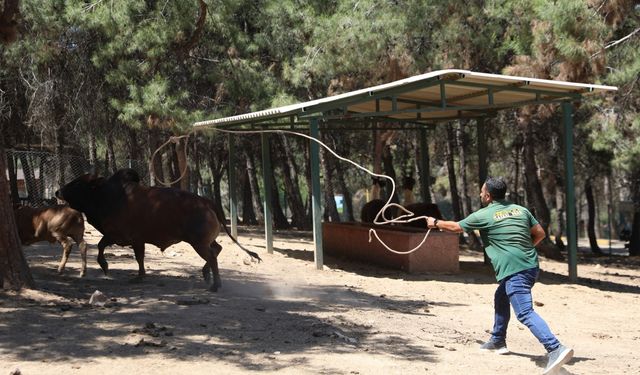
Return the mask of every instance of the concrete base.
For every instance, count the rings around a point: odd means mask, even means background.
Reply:
[[[394,226],[381,226],[370,224],[347,222],[349,223],[335,223],[325,222],[322,227],[323,239],[323,249],[325,254],[336,256],[343,256],[350,259],[371,263],[390,268],[400,269],[410,273],[429,272],[459,272],[459,253],[458,234],[442,232],[433,229],[424,244],[411,254],[403,255],[393,253],[389,251],[372,235],[372,242],[368,241],[370,228],[375,228],[381,240],[385,242],[389,247],[397,251],[408,251],[417,246],[422,240],[426,232],[418,229]]]

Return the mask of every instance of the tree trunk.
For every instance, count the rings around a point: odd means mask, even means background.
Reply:
[[[586,236],[585,233],[585,228],[582,209],[583,209],[582,198],[582,193],[578,191],[578,187],[576,187],[576,200],[577,222],[578,227],[577,234],[577,238],[579,239]]]
[[[612,219],[613,207],[612,197],[611,186],[610,182],[611,180],[610,176],[605,176],[603,183],[604,196],[606,200],[607,222],[607,238],[611,241],[613,237],[613,233],[618,233],[613,230],[613,226],[614,220]],[[612,243],[609,241],[609,245]]]
[[[305,202],[305,209],[307,220],[311,228],[313,219],[312,194],[312,181],[311,174],[310,151],[310,142],[306,142],[304,150],[304,160],[306,160],[304,174],[306,185],[308,188],[308,193]]]
[[[271,189],[271,209],[273,217],[275,229],[289,229],[291,226],[288,221],[280,202],[280,195],[276,181],[275,169],[271,167],[271,171],[267,172],[271,174],[271,183],[269,188]]]
[[[257,171],[255,165],[253,157],[253,149],[248,141],[246,143],[245,151],[244,153],[246,161],[249,185],[251,193],[253,208],[257,220],[260,224],[264,223],[264,214],[262,204],[262,199],[260,193],[257,175]]]
[[[452,205],[454,220],[459,221],[463,219],[462,215],[459,195],[458,193],[455,169],[454,153],[456,145],[454,128],[451,123],[447,123],[446,127],[447,131],[447,143],[446,160]]]
[[[591,249],[594,253],[602,255],[602,251],[597,243],[596,235],[594,226],[595,224],[595,205],[593,193],[593,189],[591,180],[588,176],[585,181],[585,192],[588,208],[588,216],[587,231]]]
[[[321,168],[324,172],[323,180],[324,204],[324,221],[340,222],[340,218],[336,208],[335,195],[333,183],[333,171],[332,160],[325,148],[322,148],[320,162]],[[328,136],[323,136],[325,143],[328,139]]]
[[[528,204],[534,208],[534,214],[546,232],[547,231],[550,223],[550,215],[543,193],[542,188],[537,173],[538,169],[535,157],[535,141],[533,137],[533,132],[531,129],[531,125],[529,123],[526,133],[524,145],[525,184],[527,191]]]
[[[0,288],[9,289],[34,288],[35,284],[25,258],[22,251],[15,221],[13,209],[12,205],[9,199],[9,191],[6,179],[4,175],[6,168],[6,154],[3,142],[0,145],[0,200]],[[0,40],[7,45],[15,40],[17,32],[17,25],[13,25],[8,29],[4,23],[1,29],[4,30],[0,34]],[[7,17],[3,21],[11,20],[14,14],[18,14],[18,0],[13,1],[5,1],[4,17]],[[11,10],[7,8],[11,5]]]
[[[179,145],[171,143],[169,146],[169,163],[171,175],[172,176],[171,180],[173,182],[171,187],[181,189],[181,181],[180,176],[182,172],[181,166],[179,161],[180,157],[177,149]]]
[[[528,204],[534,208],[534,214],[547,234],[550,222],[550,213],[543,195],[542,188],[537,173],[538,168],[535,159],[535,141],[531,121],[527,121],[523,146],[525,173],[524,173]],[[547,236],[537,247],[546,257],[554,259],[564,259],[558,247],[553,244]]]
[[[211,163],[210,167],[212,174],[212,191],[214,206],[216,207],[216,211],[222,216],[218,218],[222,222],[226,223],[226,218],[222,203],[221,186],[221,182],[223,177],[225,173],[224,163],[221,162],[219,166],[215,166]]]
[[[140,156],[139,155],[139,147],[137,138],[137,131],[131,127],[127,127],[128,139],[128,151],[129,155],[128,156],[130,160],[140,161],[139,160]]]
[[[27,263],[22,251],[18,234],[12,205],[9,199],[9,192],[6,178],[0,175],[0,287],[6,289],[12,289],[31,288],[36,287]],[[5,160],[5,152],[4,147],[0,144],[0,171],[6,171]]]
[[[245,170],[242,176],[241,181],[242,207],[242,223],[245,225],[257,225],[258,221],[253,206],[253,199],[251,191],[249,173],[248,175],[248,170]]]
[[[300,229],[309,229],[311,224],[306,215],[305,210],[295,169],[295,162],[286,138],[284,135],[280,134],[280,136],[276,138],[273,139],[280,142],[276,143],[280,146],[283,153],[283,157],[278,158],[284,182],[284,192],[292,214],[291,225]]]
[[[513,167],[513,180],[511,185],[510,183],[511,193],[510,201],[520,205],[524,205],[523,201],[520,198],[519,192],[519,188],[521,183],[521,170],[522,168],[521,161],[523,150],[523,138],[521,130],[518,130],[515,136],[514,140],[512,144],[512,153],[514,166]]]
[[[5,155],[0,155],[0,157],[7,157],[7,167],[9,178],[9,183],[11,200],[12,204],[16,204],[20,203],[19,191],[18,190],[16,164],[14,154],[11,150],[9,153],[5,152]]]
[[[342,163],[336,162],[336,167],[338,183],[342,194],[344,198],[344,203],[345,217],[347,221],[355,221],[355,217],[354,217],[352,197],[344,177],[346,172]]]
[[[563,182],[557,177],[556,190],[555,194],[556,198],[557,216],[557,227],[555,233],[555,242],[556,246],[560,249],[564,249],[565,245],[562,239],[562,236],[564,232],[565,224],[565,208],[566,204],[563,189],[564,189]]]
[[[597,186],[592,186],[595,191],[593,195],[594,199],[594,205],[595,211],[594,218],[594,227],[597,238],[604,238],[601,222],[601,208],[600,204],[601,200],[599,199],[600,195],[598,192]]]
[[[432,197],[431,181],[430,164],[430,159],[428,143],[428,138],[426,141],[425,139],[426,147],[423,153],[420,147],[416,147],[415,154],[415,159],[417,160],[424,159],[424,163],[417,162],[418,175],[421,182],[420,185],[420,189],[421,201],[425,203],[430,203],[435,202],[435,197]],[[418,131],[416,136],[421,137],[422,135],[422,131]],[[420,169],[423,164],[425,169],[425,170]]]
[[[102,169],[103,170],[102,174],[106,176],[108,176],[110,175],[109,164],[109,155],[108,150],[109,149],[105,148],[104,153],[104,165]]]
[[[18,157],[23,173],[24,181],[28,197],[40,195],[36,181],[35,174],[32,161],[30,160],[28,151],[18,151]]]
[[[56,157],[58,161],[57,180],[58,186],[64,186],[66,182],[65,169],[66,166],[65,161],[66,161],[64,149],[65,143],[65,138],[66,132],[64,127],[61,123],[56,130]],[[42,172],[40,175],[42,181]]]
[[[199,150],[197,139],[192,142],[192,158],[194,162],[193,179],[192,178],[194,188],[196,194],[200,194],[203,190],[203,185],[201,171],[201,156]]]
[[[160,145],[159,136],[160,138],[159,130],[156,128],[150,128],[149,130],[148,137],[149,155],[151,155],[152,159],[149,166],[150,170],[150,186],[154,186],[158,185],[158,181],[163,181],[164,179],[163,160],[162,153],[158,152],[156,155],[155,152]]]
[[[168,145],[165,149],[161,151],[158,155],[161,159],[162,170],[163,180],[158,180],[159,183],[165,186],[171,182],[175,180],[173,171],[172,166],[173,160],[173,151],[171,145]]]
[[[391,145],[385,142],[382,152],[382,159],[384,174],[390,177],[395,181],[397,180],[395,170],[393,164],[393,156],[391,152]],[[389,195],[393,193],[391,200],[392,203],[399,203],[399,197],[397,189],[395,191],[391,191],[392,186],[391,186],[390,182],[384,179],[384,186],[385,194],[383,198],[386,201],[389,197]]]
[[[385,149],[389,139],[393,137],[394,132],[391,130],[374,130],[372,135],[373,137],[373,166],[372,171],[377,174],[383,173],[383,160],[385,152]],[[374,182],[372,189],[372,199],[382,199],[386,200],[388,197],[387,195],[383,196],[380,191],[380,186]],[[387,183],[386,179],[383,179],[384,183]]]
[[[636,203],[635,213],[634,211],[632,229],[631,236],[628,247],[630,256],[636,256],[640,255],[640,210]]]
[[[94,132],[90,132],[89,147],[89,162],[94,171],[91,172],[95,172],[97,169],[98,158],[97,155],[97,142],[96,137]]]
[[[113,131],[110,131],[107,135],[107,160],[108,170],[109,174],[114,174],[118,169],[115,153],[113,134]]]
[[[465,217],[472,213],[471,199],[468,193],[468,189],[466,169],[466,146],[464,130],[465,121],[459,121],[459,127],[457,128],[456,135],[458,145],[459,157],[462,194],[462,205],[464,211],[461,216]],[[469,247],[474,250],[478,251],[483,250],[482,244],[474,232],[472,231],[467,233],[469,237],[470,241]]]
[[[461,216],[465,217],[471,213],[471,201],[468,193],[468,189],[466,173],[466,155],[464,135],[464,125],[463,121],[458,121],[458,125],[455,129],[456,142],[458,146],[459,168],[459,173],[461,181]]]
[[[636,256],[640,255],[640,170],[636,170],[631,176],[631,195],[633,203],[634,208],[633,225],[632,223],[631,237],[628,245],[629,251],[629,256]]]
[[[186,138],[180,138],[177,142],[175,146],[176,153],[177,171],[177,177],[181,180],[177,183],[180,189],[186,191],[190,191],[190,180],[187,156],[186,153]]]

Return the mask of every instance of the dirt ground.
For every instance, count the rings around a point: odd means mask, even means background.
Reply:
[[[0,292],[0,375],[19,369],[22,374],[203,374],[278,373],[293,374],[540,374],[547,361],[542,347],[522,324],[513,319],[508,334],[509,356],[479,352],[478,344],[487,338],[493,317],[492,299],[496,284],[491,270],[482,264],[482,255],[461,249],[461,271],[456,274],[410,274],[333,258],[326,259],[324,271],[314,269],[311,234],[298,232],[276,233],[275,253],[267,254],[261,233],[241,227],[240,241],[262,256],[264,263],[254,263],[225,236],[220,236],[224,250],[219,257],[223,287],[217,294],[208,292],[200,273],[203,262],[187,244],[174,245],[161,254],[157,248],[148,245],[146,254],[147,278],[136,282],[137,265],[129,248],[107,248],[110,276],[104,277],[95,260],[99,234],[92,230],[87,236],[90,246],[88,276],[79,280],[80,258],[75,247],[64,275],[55,273],[61,250],[59,245],[38,244],[24,249],[38,286],[38,291]],[[640,374],[640,324],[636,323],[640,304],[640,260],[621,256],[592,258],[581,253],[578,284],[568,283],[566,263],[541,260],[542,276],[534,291],[535,307],[563,343],[575,348],[575,356],[559,374]],[[104,306],[89,305],[89,298],[97,289],[109,298]],[[621,244],[616,242],[613,249],[619,252]]]

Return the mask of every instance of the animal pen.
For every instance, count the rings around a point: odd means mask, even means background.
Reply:
[[[495,115],[497,111],[526,106],[557,103],[562,108],[565,167],[565,181],[568,263],[570,280],[577,281],[577,233],[573,154],[573,104],[582,100],[583,96],[617,90],[617,87],[473,72],[465,70],[440,70],[380,85],[307,102],[228,117],[198,122],[193,125],[195,129],[212,128],[228,131],[230,211],[232,234],[237,235],[237,197],[235,191],[234,161],[235,147],[233,131],[242,132],[261,131],[263,174],[264,186],[270,186],[270,165],[268,132],[300,130],[307,130],[310,137],[317,139],[320,131],[326,132],[371,128],[372,124],[390,122],[417,129],[419,133],[420,156],[427,152],[426,134],[427,128],[436,124],[459,119],[472,119],[476,121],[479,147],[480,181],[485,180],[487,171],[484,129],[486,119]],[[315,264],[317,269],[323,269],[323,260],[320,165],[318,142],[310,141],[311,184]],[[264,202],[265,216],[265,239],[268,252],[273,252],[273,224],[270,212],[271,192],[265,188]],[[421,191],[425,191],[427,183],[423,177],[420,182]]]

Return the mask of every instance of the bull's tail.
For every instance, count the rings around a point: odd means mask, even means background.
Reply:
[[[234,243],[249,255],[253,258],[258,260],[258,262],[263,261],[258,254],[246,248],[237,241],[237,239],[232,236],[225,222],[224,217],[218,210],[218,209],[214,203],[210,201],[210,204],[218,219],[227,235],[231,238]]]

